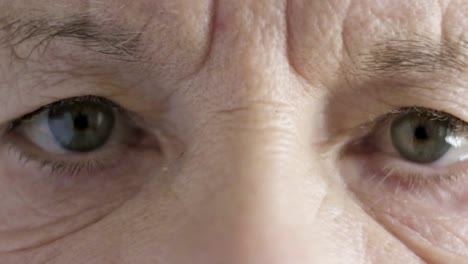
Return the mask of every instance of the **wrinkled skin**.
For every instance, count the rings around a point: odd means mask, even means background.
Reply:
[[[12,59],[11,50],[5,47],[0,51],[1,103],[0,123],[4,127],[9,121],[57,100],[89,94],[108,98],[139,117],[138,123],[145,132],[145,139],[125,155],[120,155],[118,168],[64,181],[58,177],[35,177],[38,168],[14,160],[6,146],[2,145],[0,167],[0,264],[149,263],[245,263],[468,263],[467,182],[462,176],[453,183],[425,185],[414,188],[381,180],[385,176],[366,169],[372,157],[350,144],[364,133],[362,127],[397,107],[422,106],[447,112],[468,121],[467,97],[468,76],[464,68],[457,71],[407,71],[382,72],[362,55],[372,54],[378,44],[393,39],[428,39],[435,43],[467,39],[468,5],[467,0],[218,0],[103,0],[99,1],[3,0],[0,4],[2,16],[21,18],[40,16],[59,18],[88,12],[95,22],[139,32],[140,49],[137,60],[120,60],[73,44],[70,38],[56,38],[47,48],[22,57],[35,43],[23,43],[14,48],[19,58]]]

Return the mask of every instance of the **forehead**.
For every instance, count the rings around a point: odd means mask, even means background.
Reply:
[[[403,31],[430,34],[442,34],[446,31],[457,31],[458,35],[467,21],[468,2],[464,0],[432,0],[416,1],[394,0],[246,0],[239,1],[213,0],[104,0],[97,1],[91,0],[67,1],[36,0],[21,0],[17,1],[0,1],[0,5],[3,15],[8,14],[25,16],[32,15],[48,15],[54,17],[66,16],[78,13],[90,13],[102,20],[113,20],[130,25],[135,28],[149,24],[155,28],[184,26],[193,27],[194,32],[216,18],[224,23],[237,23],[228,19],[233,17],[242,18],[249,21],[251,27],[255,27],[255,20],[250,16],[256,16],[268,19],[282,19],[266,13],[271,12],[283,13],[288,22],[290,29],[304,33],[304,37],[327,36],[338,28],[345,29],[339,31],[353,31],[366,30],[367,35]],[[243,13],[243,16],[233,16],[232,13]],[[273,21],[263,21],[269,23],[276,23]]]
[[[310,1],[304,0],[298,5],[292,5],[290,14],[291,45],[293,61],[306,72],[313,73],[334,72],[345,63],[358,63],[362,54],[368,54],[377,45],[396,39],[404,40],[429,39],[435,43],[447,40],[457,41],[466,39],[466,35],[468,8],[468,2],[463,0],[449,1],[438,1],[428,0],[420,1],[386,0],[344,1],[337,0],[321,1]],[[316,65],[315,61],[322,61],[325,55],[328,63]]]
[[[98,25],[104,28],[110,25],[117,25],[129,32],[141,33],[142,41],[153,56],[152,60],[162,64],[200,64],[211,48],[218,47],[218,52],[228,53],[237,49],[251,49],[258,45],[259,51],[268,55],[267,51],[280,52],[285,46],[287,55],[298,72],[314,80],[314,73],[334,72],[346,61],[357,61],[360,54],[368,53],[373,45],[393,38],[404,39],[420,36],[437,41],[446,39],[455,40],[465,40],[468,21],[468,0],[426,0],[422,1],[388,0],[246,0],[239,1],[219,0],[88,0],[84,1],[20,0],[18,1],[0,1],[2,17],[15,17],[24,20],[31,18],[44,17],[58,19],[85,14]],[[214,45],[210,42],[220,42],[222,45]]]

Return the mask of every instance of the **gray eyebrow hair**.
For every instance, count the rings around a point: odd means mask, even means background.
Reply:
[[[37,49],[42,48],[44,53],[51,41],[57,38],[61,38],[74,40],[74,44],[81,46],[85,48],[121,60],[130,61],[139,60],[142,51],[140,40],[141,33],[118,27],[109,23],[99,24],[93,21],[89,15],[76,15],[64,18],[57,18],[43,17],[26,20],[22,19],[0,18],[0,45],[10,47],[15,56],[23,59],[27,58]],[[25,56],[21,56],[17,54],[16,50],[21,44],[33,42],[34,44],[30,52]]]
[[[420,73],[451,72],[462,72],[468,70],[468,42],[463,40],[458,41],[450,40],[446,40],[438,41],[424,37],[418,36],[413,39],[391,39],[375,45],[369,54],[361,54],[361,69],[373,75],[395,76],[402,75],[412,72]]]

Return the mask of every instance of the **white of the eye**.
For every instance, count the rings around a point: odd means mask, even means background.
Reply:
[[[45,151],[50,153],[61,154],[70,153],[66,150],[58,143],[49,127],[48,120],[49,111],[47,110],[29,120],[25,122],[21,125],[20,130],[23,134],[26,137],[33,143]]]
[[[445,166],[460,162],[467,160],[468,160],[468,138],[464,136],[461,136],[451,135],[446,137],[446,142],[451,145],[451,147],[445,155],[440,159],[433,164],[440,166]]]
[[[459,137],[452,135],[450,135],[446,137],[445,140],[448,144],[452,145],[452,147],[462,147],[462,146],[467,144],[468,142],[468,141],[466,137]]]

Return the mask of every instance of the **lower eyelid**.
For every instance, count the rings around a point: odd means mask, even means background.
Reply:
[[[141,181],[145,181],[146,177],[152,177],[156,176],[155,172],[158,168],[163,167],[164,160],[158,151],[152,148],[124,147],[113,152],[108,152],[99,157],[97,156],[86,160],[81,159],[74,162],[69,160],[51,160],[49,164],[45,164],[47,161],[39,157],[32,157],[16,146],[10,146],[7,144],[0,144],[0,152],[3,173],[0,177],[9,177],[14,182],[21,178],[21,184],[26,188],[41,188],[40,192],[44,192],[48,195],[58,191],[66,194],[73,190],[77,192],[82,192],[87,189],[100,189],[110,185],[120,185],[127,184],[129,188],[136,184],[139,186]],[[152,171],[152,175],[148,175],[147,171]]]
[[[426,165],[416,164],[398,159],[398,157],[393,157],[382,153],[371,152],[367,153],[349,153],[349,159],[352,159],[351,166],[358,168],[359,181],[372,181],[381,187],[385,186],[386,189],[391,192],[400,191],[405,191],[411,193],[419,193],[430,192],[435,189],[443,186],[454,186],[468,178],[467,167],[468,169],[468,162],[464,162],[447,167],[439,167],[432,165]]]
[[[78,156],[68,154],[51,156],[46,157],[43,153],[29,149],[26,150],[24,146],[22,148],[20,145],[10,142],[6,146],[12,159],[16,159],[16,162],[10,162],[10,165],[15,164],[20,168],[27,165],[36,168],[35,173],[47,176],[52,175],[52,176],[65,177],[76,176],[80,174],[91,174],[103,171],[107,168],[117,165],[121,162],[128,150],[127,148],[123,146],[92,155],[82,156],[84,155]]]

